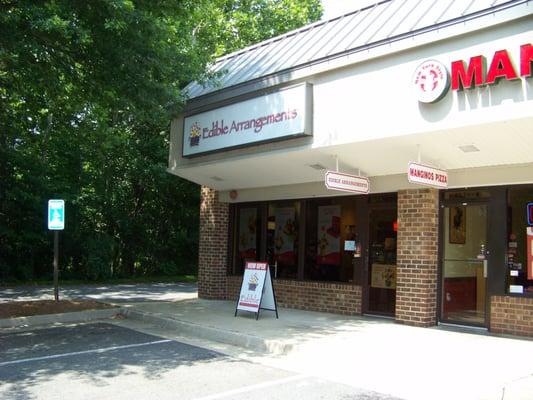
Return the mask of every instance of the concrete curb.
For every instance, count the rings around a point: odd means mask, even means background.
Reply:
[[[179,331],[178,333],[188,337],[198,338],[239,347],[248,349],[253,351],[269,353],[275,355],[284,355],[293,350],[293,345],[276,340],[271,340],[245,333],[221,329],[210,326],[196,324],[165,316],[129,309],[123,310],[123,313],[128,319],[136,320],[153,324],[164,329],[174,329]]]
[[[4,319],[0,319],[0,329],[8,329],[46,325],[51,325],[61,323],[68,323],[87,322],[91,321],[111,318],[118,314],[124,314],[124,309],[120,307],[106,309],[90,310],[55,314],[51,314],[12,318]]]

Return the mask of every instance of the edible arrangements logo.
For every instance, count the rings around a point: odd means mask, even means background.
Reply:
[[[443,64],[435,60],[426,60],[416,68],[413,76],[412,83],[418,101],[425,103],[432,103],[441,99],[447,92],[450,85],[450,81],[447,69]]]
[[[190,146],[198,146],[199,144],[201,133],[201,129],[197,121],[196,123],[192,124],[191,129],[189,134]]]

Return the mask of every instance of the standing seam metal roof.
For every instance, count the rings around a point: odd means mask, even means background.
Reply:
[[[340,54],[378,42],[422,30],[456,20],[465,19],[476,13],[493,11],[515,5],[523,4],[527,0],[472,0],[468,2],[461,0],[384,0],[369,6],[329,20],[317,22],[246,48],[217,59],[210,71],[222,74],[215,82],[204,85],[194,82],[188,85],[186,89],[189,98],[194,98],[242,83],[284,71],[329,57]]]

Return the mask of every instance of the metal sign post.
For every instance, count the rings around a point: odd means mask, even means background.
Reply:
[[[54,293],[54,297],[55,301],[59,301],[58,275],[58,238],[59,234],[57,230],[55,230],[54,233],[54,251],[53,272]]]
[[[59,253],[59,230],[64,230],[65,218],[65,207],[64,200],[48,200],[48,229],[54,231],[54,254],[53,269],[54,291],[54,295],[55,301],[59,301],[58,273],[59,271],[58,263]]]

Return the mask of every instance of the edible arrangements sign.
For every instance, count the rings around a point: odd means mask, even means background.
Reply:
[[[368,178],[360,176],[347,174],[331,171],[327,171],[325,175],[325,184],[327,189],[333,190],[337,190],[347,192],[368,194],[370,190],[370,187]]]
[[[311,127],[312,88],[310,84],[302,84],[269,94],[202,113],[186,117],[184,121],[183,152],[184,157],[197,155],[210,152],[285,138],[312,134]]]

